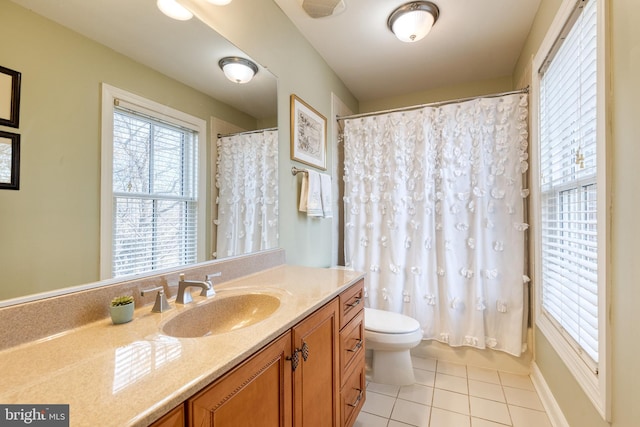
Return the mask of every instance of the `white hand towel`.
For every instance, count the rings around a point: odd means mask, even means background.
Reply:
[[[323,214],[323,218],[332,218],[332,201],[331,176],[327,174],[320,174],[321,188],[321,195]]]
[[[301,192],[301,197],[299,210],[303,212],[307,212],[307,216],[314,217],[319,217],[323,216],[321,193],[321,188],[320,173],[307,169],[302,181]]]

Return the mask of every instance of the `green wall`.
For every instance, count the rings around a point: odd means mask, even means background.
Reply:
[[[209,121],[212,115],[248,129],[256,128],[255,119],[77,34],[8,1],[0,1],[0,38],[6,42],[0,43],[0,65],[22,72],[20,129],[0,127],[3,131],[21,133],[20,191],[0,190],[0,300],[99,280],[100,138],[100,99],[101,81],[129,91]],[[207,253],[211,253],[209,240]]]
[[[278,80],[279,164],[279,193],[280,247],[285,248],[287,263],[321,267],[331,266],[331,256],[332,238],[333,219],[310,219],[297,211],[301,176],[293,177],[290,171],[292,166],[306,167],[290,159],[290,95],[295,94],[309,104],[328,119],[327,136],[332,135],[335,120],[331,120],[331,92],[335,93],[352,111],[358,111],[358,102],[317,52],[299,32],[295,26],[272,0],[253,0],[249,2],[235,1],[222,8],[202,8],[196,1],[184,0],[196,14],[201,19],[276,75]],[[327,170],[331,171],[334,146],[328,139]],[[213,10],[216,14],[206,13]]]

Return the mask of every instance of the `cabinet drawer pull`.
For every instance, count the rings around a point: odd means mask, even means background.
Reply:
[[[359,339],[355,346],[351,349],[347,349],[348,352],[356,352],[361,348],[363,343],[362,339]]]
[[[305,360],[306,362],[309,356],[309,347],[306,342],[303,342],[302,348],[301,351],[304,362]]]
[[[357,298],[354,302],[350,303],[345,304],[351,308],[353,308],[355,307],[361,303],[362,297],[358,298]]]
[[[357,397],[354,403],[348,403],[347,405],[351,407],[357,407],[357,406],[361,399],[363,393],[361,389],[355,389],[359,392]]]

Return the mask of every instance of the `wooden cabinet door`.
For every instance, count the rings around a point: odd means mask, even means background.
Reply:
[[[185,405],[181,404],[150,425],[150,427],[185,427],[185,419],[184,406]]]
[[[206,388],[188,401],[188,414],[191,427],[292,427],[292,373],[291,362],[286,358],[291,355],[291,333],[289,331]]]
[[[293,353],[298,355],[299,362],[293,373],[294,378],[293,387],[294,403],[293,407],[294,427],[337,427],[339,423],[339,349],[339,331],[338,300],[335,299],[312,314],[292,329],[293,335]]]

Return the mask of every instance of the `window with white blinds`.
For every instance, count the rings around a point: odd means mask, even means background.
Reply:
[[[197,138],[195,131],[166,123],[138,112],[116,107],[113,118],[113,240],[112,272],[114,277],[179,266],[196,262],[197,250]]]
[[[598,197],[597,160],[597,4],[595,0],[581,1],[554,46],[540,71],[539,140],[540,215],[542,308],[592,371],[598,373],[598,294],[598,238],[597,201]]]

